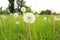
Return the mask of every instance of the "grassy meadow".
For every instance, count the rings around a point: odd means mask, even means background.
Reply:
[[[41,15],[38,17],[36,17],[36,21],[32,24],[30,24],[30,26],[31,36],[32,40],[60,40],[60,21],[59,20],[55,20],[54,17],[54,15]],[[3,18],[1,14],[0,16],[0,40],[29,40],[29,35],[30,37],[28,30],[28,25],[23,21],[23,17],[24,16],[20,15],[16,18],[15,19],[13,15],[6,15],[5,14],[6,18]],[[55,15],[59,17],[60,15]],[[44,17],[47,17],[47,19],[45,18],[44,20]]]

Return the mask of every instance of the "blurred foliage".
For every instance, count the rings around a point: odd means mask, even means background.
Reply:
[[[40,14],[47,14],[47,15],[51,14],[51,10],[47,10],[49,9],[45,10],[42,10]]]
[[[6,9],[2,11],[2,14],[10,14],[9,8],[6,8]]]
[[[26,10],[26,12],[32,12],[31,8],[27,6],[25,6]]]
[[[17,4],[17,8],[15,8],[15,12],[18,12],[23,13],[21,10],[22,7],[25,7],[26,8],[26,12],[31,12],[31,8],[26,5],[25,6],[25,1],[23,0],[17,0],[16,2]]]
[[[34,14],[38,14],[37,10],[36,12],[35,10]]]
[[[1,6],[0,10],[0,14],[5,14],[5,13],[9,14],[10,13],[14,13],[18,12],[22,14],[23,12],[21,10],[22,7],[25,7],[26,8],[26,12],[24,13],[29,12],[33,12],[31,8],[32,7],[30,7],[26,5],[25,4],[25,0],[14,0],[8,0],[9,4],[7,8],[4,10],[3,11]],[[44,15],[42,14],[48,15],[55,14],[53,15],[59,14],[60,14],[60,13],[53,12],[52,14],[52,10],[46,9],[47,10],[42,10],[39,12],[35,11],[34,14]],[[14,4],[15,1],[16,1],[16,3],[17,5]],[[16,7],[16,8],[15,9],[15,7]]]
[[[16,0],[8,0],[9,2],[9,6],[8,4],[10,12],[13,13],[14,13],[14,1]]]
[[[21,9],[24,5],[25,7],[25,1],[23,0],[17,0],[16,4],[17,2],[17,11],[22,13]]]
[[[2,6],[0,9],[0,15],[2,12]]]

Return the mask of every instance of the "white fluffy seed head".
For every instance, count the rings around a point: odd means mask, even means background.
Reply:
[[[35,15],[32,13],[26,13],[25,15],[24,13],[23,19],[25,23],[31,24],[35,22]]]
[[[14,13],[14,18],[17,18],[18,17],[18,13]]]
[[[26,12],[26,8],[24,7],[22,7],[21,10],[22,12]]]

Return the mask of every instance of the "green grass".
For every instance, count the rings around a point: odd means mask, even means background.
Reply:
[[[4,19],[1,17],[3,15],[0,15],[0,40],[29,40],[29,36],[30,36],[28,31],[28,27],[26,23],[24,23],[22,16],[23,15],[19,15],[18,18],[15,19],[14,16],[8,15],[5,16],[8,18]],[[45,20],[42,18],[47,17],[47,15],[41,15],[38,17],[36,17],[36,21],[34,23],[30,25],[30,29],[32,38],[32,40],[60,40],[60,21],[56,21],[56,19],[53,24],[53,16],[52,15],[48,15],[48,19],[49,20]],[[16,24],[16,21],[19,21],[19,24]],[[56,25],[55,26],[55,27],[52,26]],[[59,16],[58,14],[57,16]],[[55,28],[55,29],[54,30],[54,28]]]

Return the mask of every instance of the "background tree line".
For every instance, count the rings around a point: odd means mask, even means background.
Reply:
[[[9,4],[7,8],[6,9],[2,11],[2,6],[0,9],[0,14],[9,13],[13,13],[18,12],[22,14],[23,12],[21,10],[22,7],[25,7],[26,8],[26,12],[32,12],[31,8],[26,5],[25,6],[25,1],[23,0],[8,0]],[[39,11],[41,12],[39,14],[43,15],[41,14],[47,14],[48,15],[52,14],[51,10],[48,9],[46,10]],[[15,5],[16,6],[14,2],[16,1],[17,7],[15,9]],[[56,14],[56,12],[52,13],[55,14]],[[35,12],[35,14],[37,13],[39,12]]]

